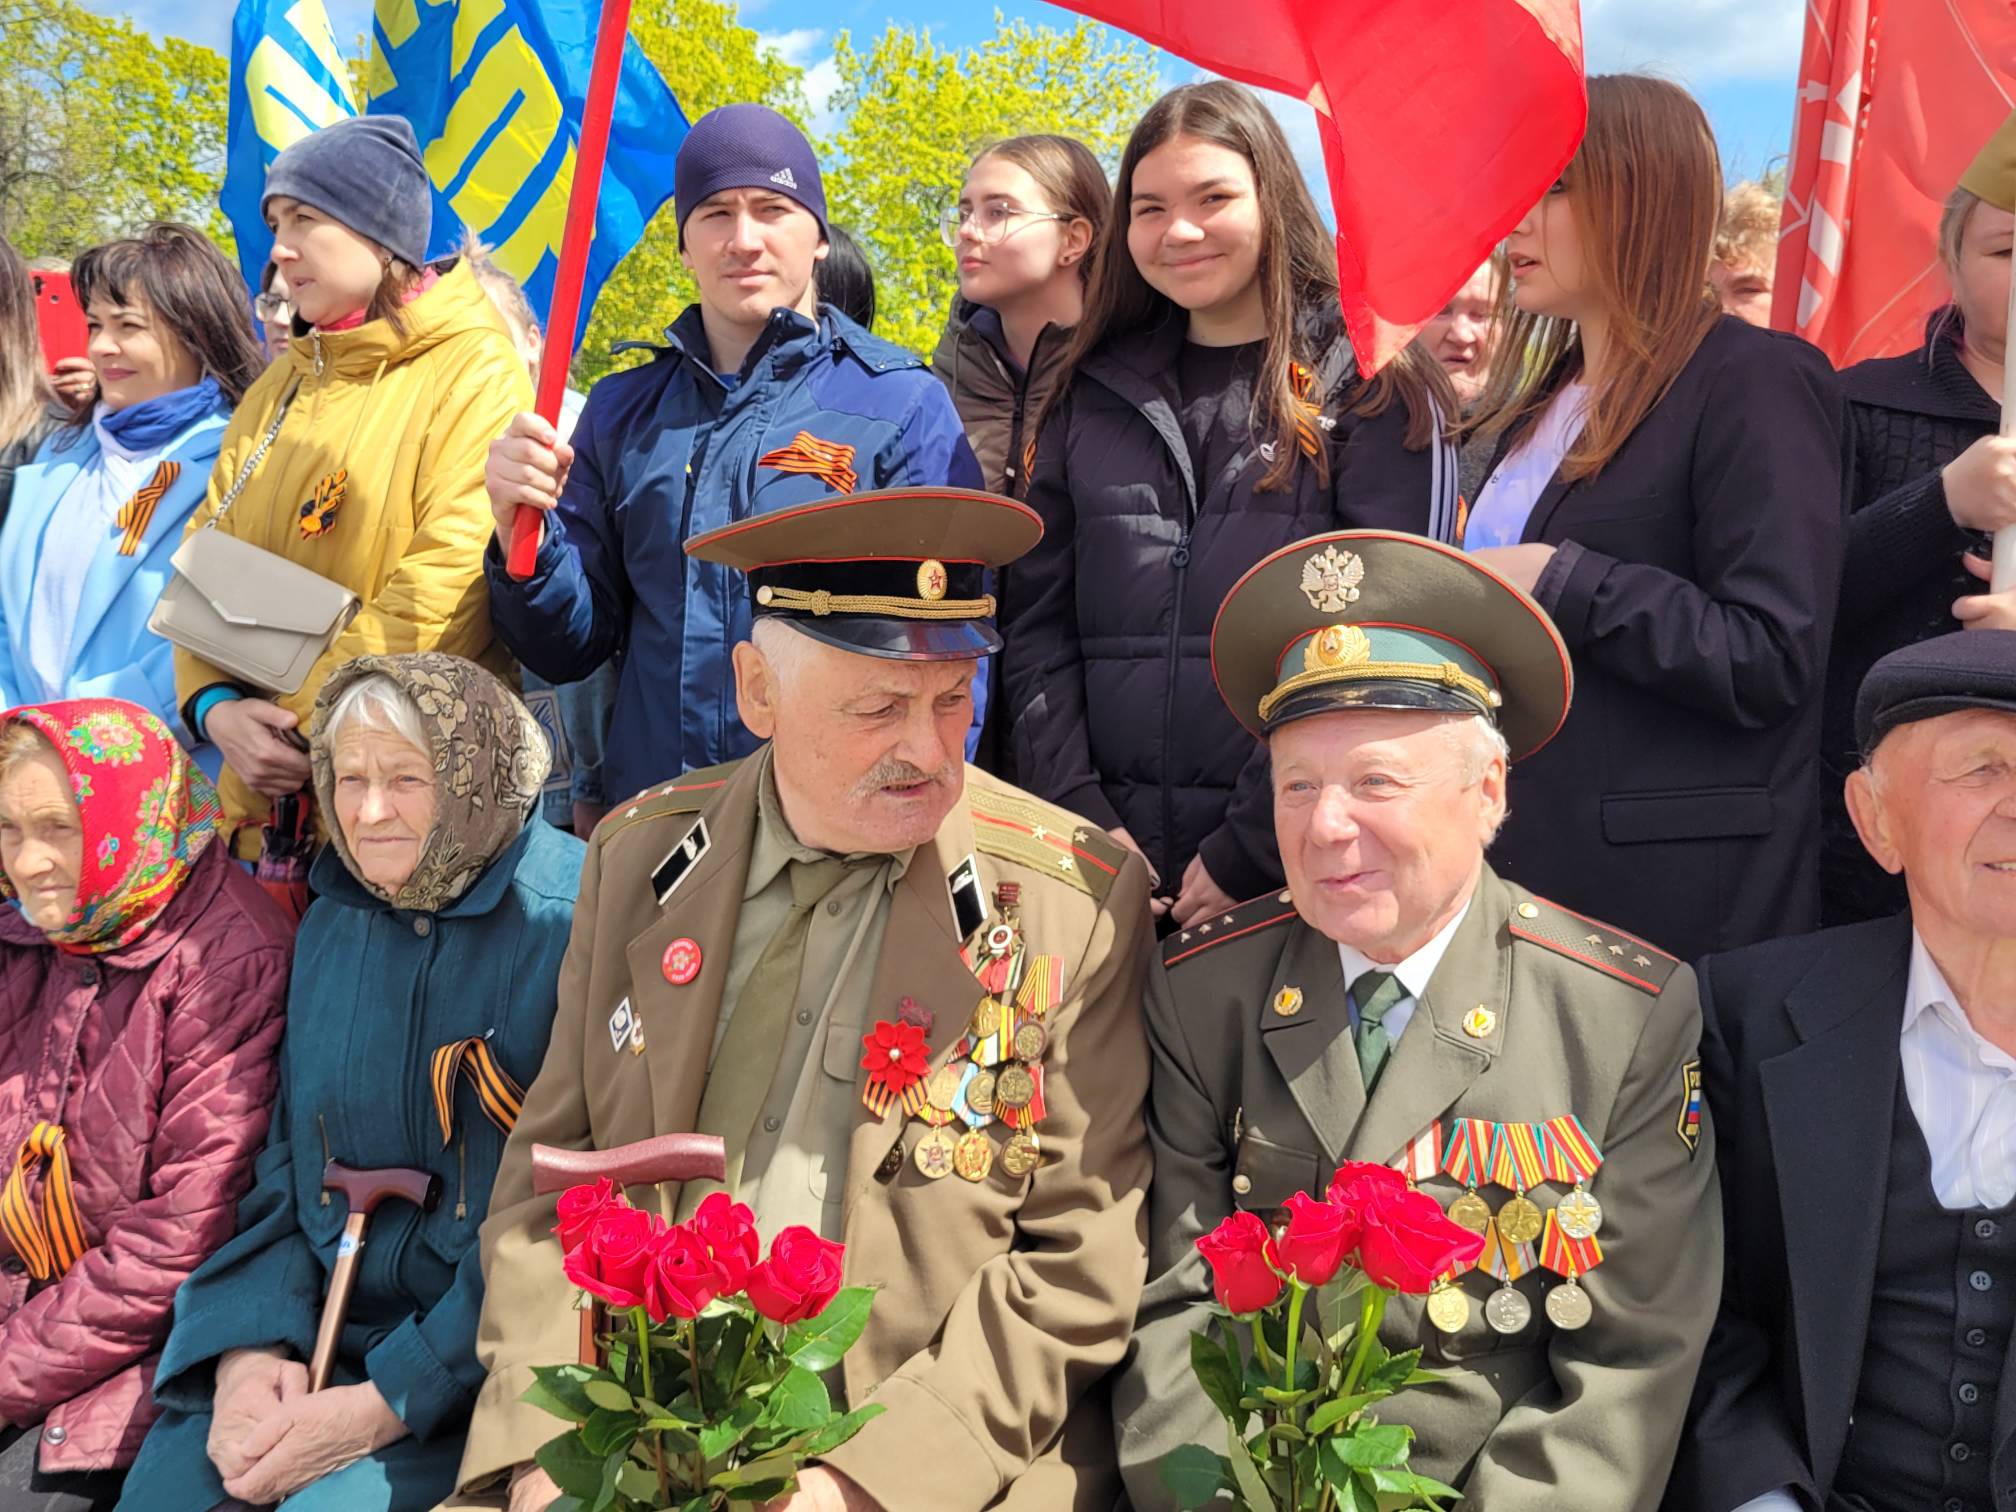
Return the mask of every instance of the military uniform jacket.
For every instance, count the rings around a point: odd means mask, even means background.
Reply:
[[[1339,1161],[1394,1163],[1431,1124],[1462,1118],[1531,1123],[1575,1113],[1605,1158],[1590,1188],[1603,1205],[1602,1264],[1581,1278],[1594,1319],[1577,1332],[1555,1330],[1540,1306],[1546,1273],[1520,1279],[1534,1317],[1518,1334],[1499,1335],[1484,1322],[1482,1302],[1499,1283],[1472,1273],[1460,1282],[1474,1303],[1461,1331],[1444,1335],[1425,1321],[1421,1300],[1401,1297],[1388,1311],[1381,1340],[1394,1350],[1423,1346],[1423,1365],[1446,1379],[1405,1391],[1377,1408],[1379,1419],[1414,1427],[1413,1467],[1458,1487],[1477,1512],[1631,1512],[1658,1506],[1719,1294],[1722,1246],[1711,1137],[1693,1099],[1700,1017],[1692,972],[1632,938],[1533,898],[1485,869],[1471,903],[1367,1102],[1355,1054],[1337,946],[1298,917],[1287,893],[1272,895],[1168,941],[1149,987],[1152,1274],[1126,1365],[1113,1393],[1121,1461],[1135,1512],[1175,1506],[1158,1473],[1161,1457],[1187,1441],[1223,1450],[1225,1427],[1190,1376],[1189,1339],[1212,1315],[1211,1278],[1193,1244],[1238,1206],[1268,1216],[1298,1189],[1321,1197]],[[1446,1205],[1463,1188],[1439,1175],[1419,1184]],[[1288,987],[1304,995],[1291,1015],[1272,1007]],[[1544,1209],[1568,1189],[1553,1185],[1533,1194]],[[1486,1185],[1481,1193],[1495,1209],[1513,1194]]]
[[[829,1459],[892,1512],[976,1512],[989,1505],[1037,1512],[1093,1505],[1087,1483],[1104,1482],[1104,1507],[1118,1494],[1104,1410],[1068,1416],[1121,1355],[1146,1273],[1145,1200],[1150,1161],[1140,1113],[1149,1073],[1139,1005],[1151,951],[1145,865],[1085,824],[969,767],[965,797],[897,883],[867,1012],[894,1021],[906,997],[928,1013],[934,1066],[952,1050],[984,993],[965,959],[948,878],[974,856],[987,900],[1001,881],[1020,884],[1020,927],[1029,950],[1061,957],[1062,991],[1047,1017],[1041,1166],[1017,1178],[997,1159],[984,1180],[927,1179],[911,1155],[924,1124],[861,1109],[850,1143],[843,1211],[846,1283],[881,1286],[867,1332],[844,1361],[847,1400],[888,1409]],[[506,1150],[481,1242],[488,1290],[476,1349],[487,1372],[468,1438],[460,1484],[474,1491],[565,1427],[520,1400],[533,1366],[575,1359],[579,1333],[553,1230],[555,1199],[531,1194],[530,1146],[607,1147],[695,1126],[757,819],[760,762],[749,761],[694,774],[610,815],[589,848],[549,1053]],[[692,982],[673,986],[661,964],[675,941],[697,943],[703,964]],[[826,1043],[827,1064],[860,1076],[861,1036]],[[629,1200],[673,1216],[678,1188],[632,1189]],[[631,1013],[643,1049],[627,1042]]]

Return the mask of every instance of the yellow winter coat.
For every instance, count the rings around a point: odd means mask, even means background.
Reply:
[[[188,522],[191,534],[205,525],[264,435],[290,386],[299,385],[273,445],[218,528],[339,582],[360,594],[361,612],[319,660],[299,692],[277,701],[298,715],[305,735],[316,695],[330,672],[356,656],[438,649],[508,672],[510,658],[493,636],[481,561],[493,524],[482,475],[488,446],[533,399],[528,372],[494,308],[464,263],[458,262],[403,310],[404,335],[381,319],[351,330],[302,336],[250,389],[229,423],[204,504]],[[344,498],[323,534],[304,537],[300,512],[323,478],[347,469]],[[231,826],[258,825],[271,806],[226,767],[219,788]],[[230,676],[178,647],[175,666],[179,702]]]

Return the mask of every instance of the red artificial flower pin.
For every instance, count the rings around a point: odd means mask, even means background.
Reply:
[[[928,1045],[922,1027],[909,1023],[878,1020],[871,1032],[863,1036],[864,1053],[860,1064],[868,1073],[870,1094],[880,1091],[884,1096],[897,1097],[925,1077],[929,1067]]]

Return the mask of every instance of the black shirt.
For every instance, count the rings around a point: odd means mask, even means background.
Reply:
[[[1199,500],[1211,495],[1222,471],[1254,444],[1252,431],[1254,386],[1265,344],[1264,340],[1229,346],[1205,346],[1185,341],[1179,358],[1177,380],[1181,401],[1177,417],[1188,446]]]

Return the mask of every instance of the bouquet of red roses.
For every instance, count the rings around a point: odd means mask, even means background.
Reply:
[[[1322,1202],[1298,1192],[1285,1204],[1286,1222],[1273,1230],[1251,1212],[1238,1212],[1196,1242],[1211,1269],[1217,1298],[1227,1313],[1248,1323],[1254,1352],[1247,1358],[1229,1327],[1192,1335],[1192,1367],[1206,1395],[1228,1421],[1228,1455],[1195,1444],[1176,1450],[1163,1461],[1162,1474],[1184,1508],[1199,1508],[1225,1495],[1246,1512],[1383,1512],[1396,1508],[1439,1507],[1459,1492],[1407,1468],[1413,1430],[1377,1422],[1370,1409],[1404,1387],[1439,1379],[1419,1369],[1420,1349],[1391,1355],[1378,1340],[1379,1325],[1394,1294],[1426,1294],[1454,1267],[1468,1266],[1482,1248],[1483,1238],[1450,1222],[1438,1203],[1386,1166],[1350,1162],[1339,1168]]]
[[[538,1450],[536,1460],[566,1494],[554,1506],[564,1512],[717,1512],[732,1502],[760,1504],[794,1489],[799,1467],[841,1445],[882,1409],[878,1404],[837,1414],[822,1378],[860,1337],[872,1306],[872,1288],[841,1286],[843,1247],[799,1226],[777,1233],[765,1258],[751,1210],[719,1192],[705,1198],[688,1224],[673,1225],[626,1204],[609,1179],[565,1191],[557,1206],[566,1277],[605,1307],[615,1328],[604,1340],[607,1366],[539,1366],[523,1399],[576,1425]]]

